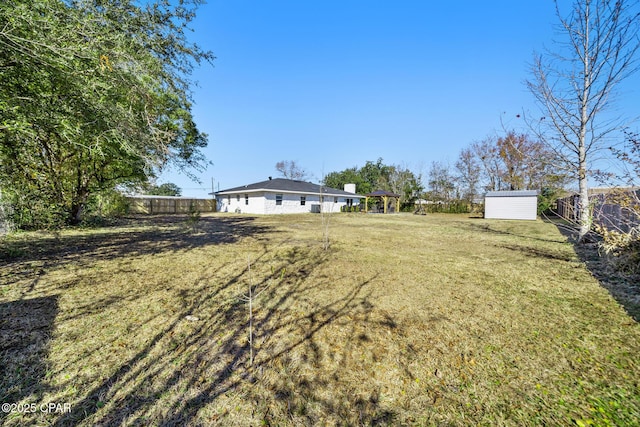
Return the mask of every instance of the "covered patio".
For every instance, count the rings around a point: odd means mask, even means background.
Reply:
[[[371,193],[365,195],[365,208],[368,209],[368,198],[375,198],[381,201],[383,205],[382,212],[379,208],[378,212],[380,213],[399,212],[400,210],[400,199],[401,195],[384,190],[378,190]],[[390,201],[392,202],[395,201],[391,206]]]

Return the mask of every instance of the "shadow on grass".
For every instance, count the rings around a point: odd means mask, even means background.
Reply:
[[[203,246],[235,243],[241,238],[249,236],[256,238],[267,231],[274,232],[270,227],[255,224],[255,218],[246,216],[235,217],[206,216],[201,218],[191,227],[188,223],[188,217],[184,215],[167,215],[163,216],[143,216],[127,218],[117,227],[104,227],[95,232],[56,235],[52,234],[40,235],[32,240],[0,241],[0,263],[14,264],[39,261],[49,264],[62,264],[72,262],[78,265],[103,260],[110,260],[124,256],[128,257],[191,249]]]
[[[594,235],[588,242],[578,243],[578,229],[563,219],[557,216],[548,216],[545,221],[556,226],[561,234],[566,237],[568,242],[572,243],[575,253],[597,280],[625,310],[636,322],[640,322],[640,286],[631,278],[615,270],[608,260],[599,254],[598,243],[593,241],[599,238]]]
[[[0,403],[17,403],[28,398],[30,404],[40,401],[45,388],[42,382],[47,371],[46,362],[49,349],[49,343],[58,309],[58,296],[53,296],[44,297],[0,303]],[[2,419],[11,416],[3,410],[0,414],[0,424],[4,424]]]
[[[472,223],[464,223],[465,227],[470,227],[472,230],[487,233],[499,235],[511,236],[516,237],[527,240],[534,240],[542,242],[548,242],[552,243],[559,241],[556,239],[549,239],[533,236],[529,234],[523,234],[517,233],[510,231],[501,230],[491,226],[491,224],[483,223],[482,224],[478,223],[470,222]],[[495,220],[499,223],[504,223],[504,221],[511,221],[509,220]],[[470,217],[473,219],[484,219],[480,218]],[[514,220],[515,223],[520,220]]]
[[[573,256],[548,249],[544,248],[539,248],[527,246],[518,245],[499,244],[495,246],[502,248],[511,250],[517,252],[519,252],[524,255],[536,258],[545,258],[545,259],[561,261],[565,262],[569,262],[573,261]]]
[[[272,422],[313,425],[324,423],[323,417],[331,414],[333,423],[365,424],[370,425],[392,423],[395,413],[379,408],[380,390],[373,390],[365,397],[339,391],[338,382],[348,368],[326,346],[325,340],[316,339],[330,328],[338,328],[346,334],[338,339],[352,347],[367,342],[367,336],[354,325],[371,322],[380,328],[395,329],[394,319],[385,319],[377,324],[369,318],[373,309],[368,286],[375,277],[344,286],[321,302],[308,296],[325,290],[331,284],[323,283],[322,269],[328,267],[328,253],[313,247],[293,247],[280,256],[270,272],[256,277],[254,287],[264,290],[256,302],[254,322],[254,363],[250,363],[250,347],[247,338],[248,331],[247,306],[241,301],[246,289],[237,285],[254,283],[246,271],[236,271],[222,282],[217,278],[213,283],[205,278],[184,292],[183,300],[188,302],[153,335],[145,338],[145,343],[136,354],[119,364],[114,372],[74,402],[72,411],[59,417],[52,425],[59,426],[82,424],[103,425],[204,425],[225,423],[226,417],[238,415],[234,405],[242,407],[245,418],[235,419],[234,423],[268,425]],[[253,262],[258,267],[269,252],[266,248]],[[321,280],[307,280],[312,274]],[[287,272],[280,280],[279,271]]]

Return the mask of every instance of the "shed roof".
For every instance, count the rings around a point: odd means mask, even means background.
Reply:
[[[219,195],[225,195],[230,194],[255,192],[264,191],[290,193],[315,194],[319,194],[357,198],[364,197],[357,194],[348,192],[303,181],[280,178],[275,178],[260,182],[231,188],[219,191],[214,194]]]
[[[531,197],[539,195],[537,190],[515,190],[513,191],[490,191],[486,193],[485,197]]]

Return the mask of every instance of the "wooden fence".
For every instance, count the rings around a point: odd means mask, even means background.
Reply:
[[[181,197],[161,196],[131,196],[126,198],[129,204],[129,212],[137,214],[179,214],[188,213],[193,211],[204,212],[216,212],[216,203],[214,199],[202,199]]]
[[[593,215],[593,223],[604,227],[611,230],[616,230],[627,234],[632,228],[640,226],[640,218],[637,214],[640,210],[640,190],[610,190],[612,191],[600,192],[588,195]],[[556,213],[567,220],[574,222],[578,222],[578,205],[579,199],[578,195],[572,195],[558,200]]]

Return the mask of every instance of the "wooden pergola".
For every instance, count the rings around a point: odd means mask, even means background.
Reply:
[[[396,206],[395,212],[399,212],[400,208],[400,199],[401,195],[384,190],[378,190],[371,193],[365,195],[365,210],[368,206],[368,198],[373,197],[381,199],[383,203],[383,213],[387,213],[388,202],[390,198],[395,199],[395,208]]]

